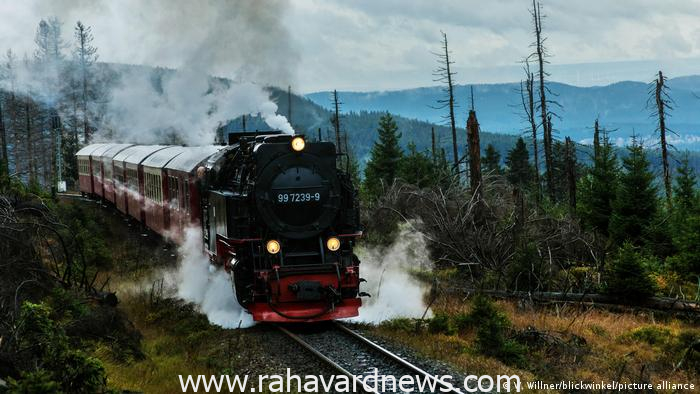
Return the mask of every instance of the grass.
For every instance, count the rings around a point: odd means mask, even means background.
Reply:
[[[476,350],[478,324],[463,324],[459,329],[454,329],[469,316],[473,302],[443,294],[434,303],[433,310],[438,320],[424,324],[405,319],[388,322],[370,330],[376,335],[414,348],[427,357],[443,360],[464,371],[478,375],[518,374],[522,381],[542,380],[554,383],[562,380],[651,382],[655,384],[663,380],[700,385],[700,369],[696,358],[678,369],[674,368],[691,342],[700,339],[700,328],[691,322],[648,312],[615,312],[603,309],[566,306],[562,307],[527,306],[511,301],[497,301],[496,306],[505,313],[512,326],[511,336],[527,346],[526,364],[522,366],[508,365],[491,357],[487,357]]]

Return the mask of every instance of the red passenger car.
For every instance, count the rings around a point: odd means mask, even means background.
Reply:
[[[177,240],[182,240],[183,235],[186,228],[195,224],[199,227],[200,215],[200,198],[199,191],[196,185],[197,177],[197,169],[201,163],[213,154],[223,148],[222,146],[191,147],[175,157],[166,164],[164,169],[166,177],[168,199],[169,203],[169,228],[170,236]]]
[[[144,174],[141,164],[146,158],[159,151],[168,148],[168,146],[158,145],[152,145],[148,146],[139,146],[128,148],[129,155],[125,157],[123,162],[124,174],[124,183],[125,187],[122,190],[125,196],[125,212],[130,216],[140,222],[144,223]]]
[[[101,154],[101,158],[103,171],[103,197],[107,202],[115,203],[114,173],[113,158],[122,151],[133,145],[129,144],[113,144]]]
[[[80,191],[85,194],[94,194],[93,180],[92,177],[93,172],[92,168],[93,166],[91,154],[98,149],[108,144],[91,144],[79,150],[76,154],[78,164],[79,184]]]
[[[149,228],[158,233],[165,236],[171,236],[168,232],[169,229],[170,209],[168,189],[168,182],[165,167],[170,161],[187,150],[188,148],[177,146],[172,146],[156,152],[151,155],[142,162],[144,178],[144,193],[145,201],[144,206],[145,220],[144,224]]]

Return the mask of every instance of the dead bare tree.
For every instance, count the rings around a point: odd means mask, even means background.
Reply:
[[[6,130],[5,125],[5,120],[3,114],[3,109],[2,96],[0,96],[0,137],[1,151],[2,157],[0,161],[0,177],[4,176],[9,176],[9,166],[8,147],[8,143]],[[0,178],[0,183],[3,180]]]
[[[480,200],[482,197],[482,184],[481,165],[480,160],[481,156],[479,130],[479,124],[476,116],[476,112],[472,109],[469,112],[466,128],[467,132],[469,159],[469,167],[470,185],[472,193]]]
[[[78,21],[74,30],[74,34],[77,44],[74,53],[79,68],[80,76],[81,105],[84,140],[86,144],[90,141],[92,134],[89,118],[89,102],[93,100],[95,95],[93,83],[93,66],[97,61],[98,57],[97,52],[97,48],[92,45],[94,38],[91,32],[91,27],[85,26],[82,22]]]
[[[438,53],[432,53],[438,57],[438,67],[432,74],[437,78],[433,81],[443,83],[445,86],[444,90],[446,97],[437,101],[438,105],[434,109],[448,109],[448,114],[444,116],[449,125],[452,133],[453,151],[453,159],[455,174],[459,175],[459,160],[457,138],[455,114],[455,109],[457,106],[454,96],[454,76],[457,74],[450,68],[454,62],[450,60],[450,52],[448,48],[448,43],[446,33],[441,32],[443,38],[442,43],[442,51]]]
[[[575,212],[576,208],[576,151],[575,146],[571,138],[567,136],[565,139],[565,166],[567,181],[567,185],[569,201],[570,212]]]
[[[340,107],[341,103],[338,98],[337,90],[334,90],[332,99],[333,103],[334,111],[331,121],[334,128],[335,133],[336,147],[336,152],[338,155],[342,154],[341,144],[340,127]]]
[[[594,160],[596,160],[596,162],[599,157],[600,143],[600,137],[599,120],[597,117],[594,124],[594,136],[593,140],[594,156]]]
[[[31,184],[37,181],[36,176],[36,165],[34,157],[34,140],[32,130],[33,127],[32,122],[32,105],[30,97],[26,97],[24,105],[26,133],[26,140],[27,162],[29,178],[29,183]]]
[[[666,84],[667,79],[663,74],[660,70],[657,78],[651,85],[651,91],[647,105],[648,107],[653,99],[653,109],[652,116],[658,117],[658,122],[657,131],[659,132],[661,153],[662,157],[663,180],[666,198],[669,208],[672,203],[672,188],[669,161],[669,147],[673,147],[667,142],[667,133],[675,133],[666,126],[666,119],[669,115],[668,114],[672,109],[673,100],[668,93],[668,88]]]
[[[431,152],[433,164],[437,163],[436,141],[435,130],[434,125],[432,128],[431,126]]]
[[[547,106],[552,103],[547,99],[547,94],[551,93],[546,86],[545,79],[549,74],[545,71],[544,66],[548,62],[546,59],[549,55],[545,46],[546,37],[543,36],[542,23],[541,5],[538,0],[533,0],[531,12],[533,27],[533,32],[535,36],[535,42],[530,46],[534,47],[534,52],[529,56],[536,59],[538,66],[537,76],[539,81],[539,107],[543,132],[543,140],[545,159],[545,173],[548,195],[551,200],[555,200],[555,188],[553,176],[554,168],[552,145],[551,114],[548,110]]]
[[[291,85],[288,85],[287,98],[288,110],[287,119],[291,126],[292,122],[292,100]]]
[[[582,283],[569,275],[563,275],[573,262],[590,261],[593,252],[592,239],[581,228],[578,222],[568,217],[561,218],[542,215],[537,209],[524,203],[521,193],[514,193],[510,186],[496,180],[486,178],[480,187],[484,190],[482,200],[470,192],[465,199],[464,189],[456,182],[445,188],[421,189],[397,182],[388,189],[371,216],[379,220],[386,219],[386,214],[397,215],[399,219],[408,221],[425,235],[437,265],[458,267],[462,280],[456,285],[461,287],[521,290],[525,288],[532,291],[583,291]]]
[[[521,81],[520,90],[521,101],[526,121],[528,122],[530,135],[532,143],[534,160],[534,169],[535,197],[538,207],[541,201],[540,167],[539,162],[539,156],[537,132],[537,125],[535,111],[534,86],[534,75],[530,70],[528,59],[524,59],[524,69],[526,76],[525,81]]]

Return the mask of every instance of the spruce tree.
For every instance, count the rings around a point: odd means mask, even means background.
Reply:
[[[596,139],[594,146],[593,166],[587,175],[581,179],[578,189],[577,209],[578,215],[587,226],[607,236],[609,227],[610,217],[612,213],[612,204],[614,200],[617,186],[618,169],[617,158],[607,136],[601,141]]]
[[[566,147],[563,142],[554,140],[552,144],[552,168],[553,174],[552,189],[554,193],[554,197],[556,202],[564,200],[567,195],[567,189],[568,185],[567,180],[566,153]]]
[[[636,301],[654,295],[655,289],[654,283],[651,279],[643,262],[643,256],[637,252],[632,244],[625,242],[618,252],[606,273],[606,284],[605,289],[606,293],[614,295],[629,301]]]
[[[370,153],[370,157],[365,170],[365,188],[370,198],[375,198],[379,196],[383,186],[391,185],[394,181],[398,174],[399,163],[403,155],[399,142],[401,135],[398,131],[398,127],[392,116],[388,112],[380,118],[378,130],[378,139],[374,144]]]
[[[677,251],[677,254],[667,259],[666,264],[668,268],[691,280],[695,280],[700,274],[700,214],[695,213],[689,216],[677,225],[673,237],[673,244]]]
[[[697,179],[694,170],[689,164],[688,156],[687,153],[682,160],[680,166],[676,169],[677,175],[675,180],[674,197],[676,203],[674,208],[682,215],[693,212],[694,214],[699,207],[698,194],[696,189],[697,183]]]
[[[649,162],[646,157],[643,147],[635,138],[632,145],[628,147],[628,156],[622,160],[624,170],[621,175],[615,199],[612,206],[613,210],[610,220],[609,233],[613,241],[620,246],[624,241],[629,241],[636,245],[642,245],[651,225],[656,217],[658,204],[657,195],[657,189],[654,184],[654,176],[649,168]]]
[[[501,174],[502,170],[500,164],[501,157],[499,152],[495,148],[492,144],[488,144],[485,150],[485,155],[482,159],[482,172],[486,174],[490,174],[497,175]]]
[[[510,150],[506,158],[506,163],[507,169],[506,174],[507,178],[512,184],[521,186],[528,185],[532,182],[533,176],[533,169],[529,161],[529,153],[522,137],[519,137],[513,149]]]
[[[673,213],[673,245],[678,253],[666,261],[667,267],[683,276],[690,278],[700,274],[700,198],[696,188],[697,182],[694,170],[689,166],[687,154],[676,171],[678,175],[675,179]]]
[[[428,155],[417,151],[415,144],[412,141],[408,146],[408,153],[400,159],[398,170],[398,177],[407,183],[415,185],[420,188],[428,187],[434,184],[436,180],[436,167]]]

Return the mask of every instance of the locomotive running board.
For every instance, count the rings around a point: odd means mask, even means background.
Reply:
[[[327,304],[319,302],[309,303],[310,302],[300,303],[291,302],[289,303],[283,303],[272,306],[265,303],[254,303],[248,307],[248,311],[252,314],[255,321],[286,323],[303,322],[314,322],[354,317],[359,316],[359,309],[362,304],[361,299],[357,298],[345,299],[340,304],[336,304],[335,307],[329,310]]]

